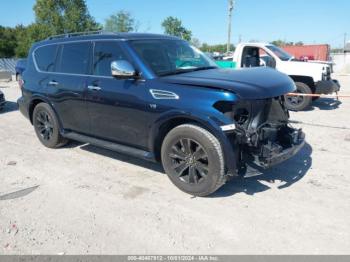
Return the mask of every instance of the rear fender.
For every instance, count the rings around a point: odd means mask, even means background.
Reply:
[[[63,134],[64,132],[62,123],[60,118],[53,104],[48,98],[44,96],[39,94],[34,94],[36,95],[33,95],[31,100],[29,104],[28,113],[29,111],[29,116],[31,124],[33,124],[33,119],[32,115],[34,110],[34,106],[38,100],[39,100],[47,104],[51,107],[54,112],[59,124],[60,133]]]

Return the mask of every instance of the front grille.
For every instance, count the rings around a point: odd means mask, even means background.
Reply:
[[[256,100],[248,101],[244,101],[234,105],[231,114],[231,116],[240,127],[249,133],[256,132],[262,125],[267,124],[274,124],[274,125],[288,122],[289,115],[288,110],[285,109],[284,104],[284,96],[267,99]]]

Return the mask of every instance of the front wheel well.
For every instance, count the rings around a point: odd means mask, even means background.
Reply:
[[[294,75],[290,75],[290,76],[293,80],[295,82],[301,82],[307,85],[311,89],[312,93],[315,93],[316,88],[315,85],[313,78],[308,76],[302,76]]]
[[[160,125],[159,130],[156,137],[154,141],[153,147],[156,160],[159,161],[161,160],[161,147],[164,139],[167,134],[174,128],[181,125],[186,124],[193,124],[202,127],[206,129],[206,127],[204,126],[199,122],[195,120],[187,118],[181,117],[177,117],[179,118],[174,118]]]

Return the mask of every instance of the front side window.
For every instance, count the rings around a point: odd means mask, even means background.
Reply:
[[[113,61],[120,60],[127,60],[127,58],[125,54],[120,46],[120,44],[115,41],[100,41],[102,42],[97,42],[95,43],[94,52],[93,71],[94,75],[103,76],[111,76],[111,64]]]
[[[86,74],[88,69],[90,53],[90,46],[91,46],[90,42],[83,42],[79,43],[71,43],[63,44],[61,54],[60,64],[56,72],[75,74]]]
[[[131,45],[144,62],[153,70],[156,75],[161,76],[176,74],[192,71],[214,68],[218,68],[215,62],[199,50],[188,44],[186,41],[178,40],[156,39],[154,40],[138,40],[130,41]]]
[[[37,66],[38,66],[39,70],[47,72],[51,72],[54,70],[55,62],[57,54],[58,46],[54,44],[55,45],[49,45],[40,47],[36,50],[34,55]]]

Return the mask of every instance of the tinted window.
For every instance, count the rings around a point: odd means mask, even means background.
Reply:
[[[159,76],[183,73],[190,71],[201,70],[212,68],[216,68],[217,66],[214,61],[199,50],[185,41],[179,40],[169,40],[164,39],[160,40],[143,40],[129,41],[138,54],[151,69]]]
[[[269,49],[283,61],[288,61],[292,59],[293,57],[288,53],[282,49],[276,46],[272,45],[268,45],[267,48]]]
[[[85,42],[81,43],[75,43],[63,44],[62,47],[62,51],[61,56],[60,65],[57,71],[60,72],[64,73],[79,74],[86,74],[89,62],[89,53],[91,44],[88,42]]]
[[[42,71],[46,71],[50,72],[53,71],[57,54],[57,45],[49,45],[47,46],[39,47],[35,52],[35,58],[38,68]]]
[[[104,76],[111,76],[111,63],[112,61],[121,60],[128,60],[125,54],[119,44],[115,41],[107,42],[103,41],[101,42],[96,42],[95,45],[94,52],[94,56],[93,71],[95,75]]]

